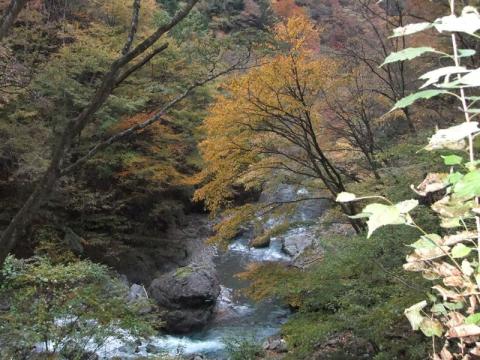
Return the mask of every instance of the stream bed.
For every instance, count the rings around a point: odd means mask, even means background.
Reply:
[[[227,344],[232,341],[242,339],[251,340],[262,342],[270,336],[277,334],[290,313],[287,308],[274,301],[254,302],[244,295],[241,290],[248,286],[248,282],[240,279],[234,275],[243,271],[251,263],[279,261],[289,262],[291,258],[283,252],[280,240],[273,239],[269,247],[261,249],[249,248],[247,238],[239,238],[225,251],[218,252],[214,259],[221,286],[221,293],[216,306],[215,313],[209,325],[200,331],[181,336],[165,335],[150,338],[148,342],[137,347],[137,352],[134,356],[122,343],[111,343],[98,354],[104,359],[110,359],[115,356],[125,359],[144,356],[148,357],[148,349],[153,347],[171,355],[200,355],[212,360],[227,360]]]

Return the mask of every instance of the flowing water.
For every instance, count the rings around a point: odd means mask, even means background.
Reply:
[[[241,238],[230,245],[228,251],[218,253],[215,259],[215,263],[221,286],[221,293],[215,310],[215,314],[210,324],[202,330],[185,336],[166,335],[152,338],[147,343],[171,355],[182,354],[186,355],[199,354],[213,360],[227,359],[226,350],[227,344],[234,339],[241,339],[262,341],[272,335],[276,334],[289,315],[289,310],[274,301],[255,303],[241,293],[241,290],[248,286],[248,282],[242,280],[235,276],[253,262],[288,261],[292,259],[282,252],[281,242],[274,239],[269,247],[261,249],[249,248],[247,238]],[[119,343],[110,343],[103,353],[99,352],[101,356],[107,359],[117,356],[124,358],[135,358],[135,356],[148,356],[146,343],[139,346],[135,355],[131,354],[131,350]]]
[[[273,300],[259,303],[254,302],[242,294],[242,290],[249,286],[248,282],[240,279],[235,275],[244,271],[249,264],[263,262],[289,262],[295,259],[283,252],[283,246],[293,255],[301,253],[316,237],[314,228],[310,225],[300,225],[287,231],[283,236],[283,244],[280,238],[272,238],[269,247],[258,249],[249,247],[249,240],[247,236],[241,237],[231,244],[226,252],[217,252],[214,260],[221,286],[221,293],[216,306],[213,318],[209,325],[202,330],[185,336],[164,335],[151,338],[141,343],[122,341],[110,338],[100,350],[93,344],[89,348],[97,353],[102,360],[107,360],[115,358],[126,359],[134,359],[160,353],[174,355],[201,355],[212,360],[228,360],[227,351],[228,344],[243,339],[251,341],[261,342],[267,338],[278,333],[282,324],[286,321],[290,311]],[[324,202],[310,201],[304,203],[291,218],[258,218],[263,222],[265,231],[287,221],[307,221],[319,218],[328,205]],[[296,191],[291,187],[284,187],[275,196],[274,200],[288,201],[293,196],[304,196],[309,193],[303,189]],[[37,350],[43,352],[41,343]],[[123,334],[128,338],[128,334]]]

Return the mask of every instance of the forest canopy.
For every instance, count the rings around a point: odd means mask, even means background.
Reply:
[[[91,360],[124,358],[257,360],[262,359],[474,359],[480,356],[479,285],[479,232],[478,91],[480,14],[477,1],[377,0],[0,0],[0,358],[24,360],[45,359]]]

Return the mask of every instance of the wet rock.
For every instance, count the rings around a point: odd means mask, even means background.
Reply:
[[[266,189],[260,194],[259,202],[263,203],[282,202],[292,201],[296,198],[296,194],[297,190],[296,190],[295,186],[286,184],[279,184],[272,189]]]
[[[195,354],[195,355],[190,356],[188,359],[189,360],[206,360],[206,358],[204,356]]]
[[[157,354],[163,351],[162,350],[160,347],[159,347],[153,344],[148,344],[145,349],[147,353],[152,354]]]
[[[272,336],[265,341],[262,346],[263,350],[276,353],[284,353],[288,351],[288,347],[286,341],[279,336]]]
[[[220,285],[215,271],[211,268],[204,269],[198,268],[185,267],[163,275],[153,281],[148,289],[151,296],[156,302],[159,307],[166,310],[165,318],[167,331],[175,333],[186,333],[205,326],[211,318],[216,301],[220,293]]]
[[[252,308],[244,304],[237,304],[233,299],[233,291],[232,289],[221,286],[221,292],[217,300],[212,321],[213,324],[220,324],[224,322],[230,321],[233,319],[238,319],[243,317],[252,311]]]
[[[311,200],[301,201],[298,206],[292,221],[294,222],[296,221],[298,222],[316,220],[320,218],[325,212],[327,210],[331,207],[331,201],[324,199],[315,199]],[[303,197],[308,197],[311,196],[307,194]],[[303,198],[300,195],[299,198]]]
[[[288,231],[284,234],[280,236],[282,243],[282,250],[287,254],[294,258],[298,256],[302,253],[308,248],[315,244],[316,236],[315,229],[312,225],[308,227],[301,227],[292,229]]]
[[[318,220],[332,205],[332,201],[318,193],[314,193],[303,187],[285,184],[281,184],[272,189],[267,189],[263,191],[260,197],[260,202],[265,203],[283,203],[294,202],[296,207],[288,216],[274,216],[269,218],[263,219],[263,226],[264,230],[270,229],[283,223],[291,223],[313,221]]]
[[[249,244],[251,247],[258,248],[265,248],[270,246],[270,242],[271,240],[270,236],[267,235],[269,234],[266,234],[255,237]]]
[[[153,280],[154,276],[158,269],[152,257],[147,252],[140,249],[130,248],[121,248],[115,256],[105,256],[106,252],[104,248],[100,247],[95,249],[89,248],[86,252],[92,260],[105,264],[117,270],[119,273],[124,274],[131,283],[148,284]]]
[[[137,353],[138,353],[139,347],[135,344],[129,344],[131,343],[123,345],[119,348],[118,349],[119,352],[124,354],[133,355]]]

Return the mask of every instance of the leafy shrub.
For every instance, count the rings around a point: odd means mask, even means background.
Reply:
[[[255,360],[264,353],[263,352],[262,348],[258,342],[254,337],[238,337],[236,338],[230,338],[224,339],[226,346],[226,350],[230,360]]]
[[[427,356],[428,342],[420,336],[412,332],[403,314],[403,307],[424,297],[426,281],[417,275],[404,273],[402,267],[403,259],[409,250],[405,245],[413,237],[418,235],[415,229],[392,228],[380,232],[368,240],[363,236],[346,237],[338,236],[322,239],[322,245],[326,250],[322,261],[304,270],[295,269],[277,264],[257,265],[241,276],[252,281],[249,294],[258,299],[273,296],[280,297],[297,310],[282,328],[282,334],[287,341],[289,348],[288,360],[311,359],[317,347],[337,334],[349,331],[357,338],[362,339],[373,346],[375,359],[423,359]],[[426,208],[421,207],[418,212],[424,226],[433,230],[436,226]]]
[[[395,104],[394,109],[405,108],[420,100],[442,95],[451,95],[460,101],[464,123],[436,131],[425,148],[430,151],[449,150],[447,154],[442,157],[445,165],[450,168],[448,172],[430,172],[419,186],[412,189],[423,198],[440,193],[440,198],[430,207],[439,219],[442,229],[432,232],[418,224],[413,210],[418,207],[419,201],[414,199],[397,202],[383,196],[358,197],[350,193],[342,193],[337,197],[337,202],[350,202],[374,199],[379,202],[368,204],[356,218],[367,218],[368,238],[380,228],[389,225],[404,225],[419,231],[419,235],[411,237],[410,251],[403,266],[406,271],[419,273],[432,284],[428,298],[406,308],[404,313],[413,330],[419,330],[432,341],[433,359],[447,360],[457,358],[468,359],[480,356],[480,317],[479,302],[480,274],[479,269],[480,225],[479,207],[480,187],[480,170],[475,139],[480,133],[478,122],[472,120],[480,110],[473,107],[480,98],[469,95],[480,86],[479,69],[469,69],[461,64],[462,58],[474,56],[476,51],[472,49],[458,49],[457,35],[479,37],[475,34],[480,28],[480,14],[474,6],[464,6],[458,16],[455,0],[450,0],[450,14],[434,21],[408,25],[394,30],[393,37],[409,35],[433,28],[440,33],[449,32],[453,54],[441,53],[451,61],[451,65],[430,71],[419,78],[425,81],[423,89],[400,100]],[[440,53],[431,47],[406,48],[385,58],[385,63],[410,60],[426,53]],[[439,346],[435,340],[438,336],[442,341]]]
[[[72,360],[79,359],[84,352],[100,349],[106,342],[115,339],[126,339],[131,336],[148,335],[151,331],[150,326],[138,317],[135,307],[127,304],[126,299],[128,288],[118,280],[113,278],[106,267],[87,261],[79,261],[66,264],[53,264],[45,258],[34,258],[27,260],[18,260],[10,256],[5,263],[2,272],[3,282],[0,288],[0,298],[5,306],[0,313],[0,354],[2,358],[19,358],[35,346],[39,346],[46,352],[54,355],[63,354]]]

